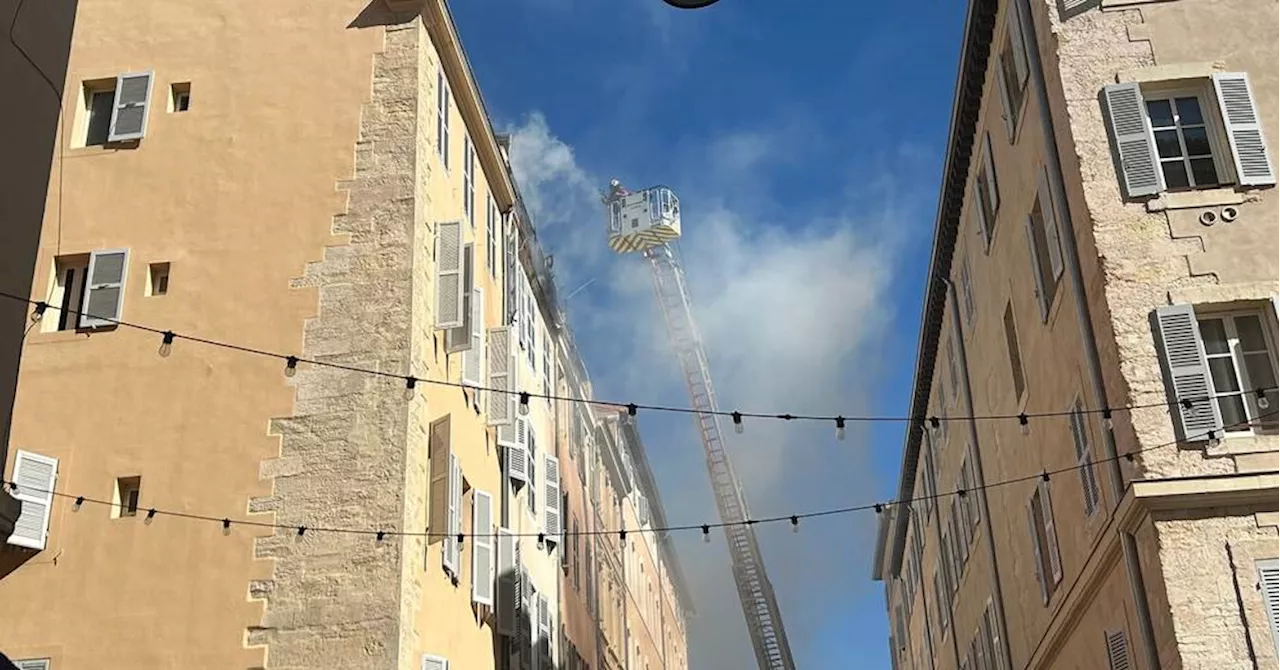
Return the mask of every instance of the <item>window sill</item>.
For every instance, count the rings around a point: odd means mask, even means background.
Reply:
[[[1280,448],[1280,437],[1274,434],[1260,433],[1262,434],[1228,434],[1215,445],[1206,449],[1205,453],[1209,456],[1228,456],[1271,452]]]
[[[1245,200],[1245,196],[1231,187],[1211,189],[1162,193],[1159,197],[1146,201],[1146,208],[1148,212],[1156,212],[1168,210],[1174,210],[1242,204]]]
[[[45,332],[33,331],[27,337],[25,342],[29,345],[54,344],[76,341],[86,340],[95,333],[108,331],[112,328],[105,328],[101,329],[88,329],[64,330]]]

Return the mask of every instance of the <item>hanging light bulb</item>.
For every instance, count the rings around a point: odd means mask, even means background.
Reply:
[[[165,331],[162,335],[162,343],[159,348],[158,352],[161,357],[168,357],[171,352],[173,343],[175,339],[175,334],[171,331]]]
[[[841,416],[836,418],[835,422],[836,424],[836,437],[838,441],[844,441],[846,434],[844,417]]]
[[[297,356],[288,356],[286,359],[285,376],[291,378],[295,376],[297,370],[298,360]]]
[[[799,520],[798,516],[792,515],[790,519],[793,534],[799,532]]]
[[[626,536],[627,530],[623,529],[619,531],[619,537],[621,546],[625,548],[626,544]]]
[[[1104,408],[1103,413],[1103,417],[1104,427],[1109,431],[1114,431],[1114,424],[1112,416],[1112,410],[1109,408]]]
[[[734,426],[734,430],[736,434],[743,434],[744,429],[741,412],[735,411],[731,413]]]
[[[704,524],[701,528],[704,542],[709,544],[711,540],[710,541],[709,525]]]
[[[408,376],[406,379],[406,385],[404,394],[405,400],[411,400],[416,396],[415,390],[416,388],[417,378],[413,376]]]
[[[537,537],[537,547],[542,550],[545,546],[545,533],[539,533]]]
[[[1025,436],[1029,435],[1030,431],[1028,416],[1024,413],[1020,413],[1018,416],[1018,422],[1019,420],[1021,434]]]
[[[48,303],[41,301],[36,303],[30,318],[32,322],[36,322],[40,321],[48,307]]]
[[[1257,406],[1261,409],[1269,409],[1271,403],[1265,392],[1262,388],[1258,388],[1255,392],[1257,400]]]
[[[521,416],[527,416],[529,412],[529,402],[530,396],[528,392],[521,392],[519,396],[519,405],[518,410]]]

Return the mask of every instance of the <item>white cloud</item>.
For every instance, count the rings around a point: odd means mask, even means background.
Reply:
[[[831,202],[825,215],[785,221],[762,220],[758,208],[737,209],[733,182],[756,184],[786,140],[766,132],[748,131],[715,139],[703,150],[717,158],[696,174],[653,174],[649,180],[690,186],[680,192],[685,235],[680,247],[722,409],[753,411],[852,415],[865,408],[875,391],[880,369],[875,352],[893,315],[887,294],[898,254],[899,213],[886,205],[850,215],[851,202]],[[513,160],[518,180],[546,243],[557,255],[556,270],[569,292],[588,277],[597,281],[570,303],[574,329],[599,395],[607,399],[685,406],[690,403],[653,297],[650,278],[641,257],[617,257],[607,249],[602,211],[594,189],[610,176],[590,174],[537,113],[513,129]],[[723,426],[735,468],[754,516],[771,516],[870,502],[872,486],[868,449],[859,426],[851,423],[847,442],[835,442],[834,426],[748,419],[744,436],[734,435],[727,420]],[[850,578],[850,558],[868,552],[854,541],[870,537],[875,520],[865,515],[810,521],[797,539],[785,529],[761,527],[758,531],[772,581],[782,603],[793,649],[821,620],[829,605],[838,609],[862,580]],[[702,614],[691,623],[691,666],[713,670],[752,667],[754,662],[721,538],[709,546],[692,536],[680,540],[680,557]],[[639,420],[670,522],[678,524],[710,521],[716,515],[700,443],[688,416],[648,413]],[[802,209],[767,208],[802,216]]]

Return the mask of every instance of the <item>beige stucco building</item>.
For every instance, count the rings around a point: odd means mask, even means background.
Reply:
[[[4,473],[22,507],[17,530],[0,551],[0,649],[29,668],[459,668],[528,670],[567,666],[561,635],[566,539],[558,409],[546,397],[561,387],[560,340],[570,338],[549,268],[512,176],[506,139],[494,133],[444,0],[339,0],[306,7],[209,1],[195,6],[140,0],[123,13],[116,2],[81,0],[75,18],[56,145],[8,170],[38,186],[43,214],[37,253],[6,247],[5,272],[26,263],[25,295],[39,303],[25,335]]]
[[[1061,668],[1276,668],[1280,594],[1277,530],[1276,342],[1277,244],[1276,143],[1280,138],[1276,1],[971,0],[968,9],[924,309],[912,409],[897,499],[882,512],[874,576],[884,582],[894,667],[922,669]]]

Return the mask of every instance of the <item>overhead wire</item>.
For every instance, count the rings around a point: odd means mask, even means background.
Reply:
[[[621,408],[634,417],[640,410],[681,414],[714,415],[732,419],[735,432],[743,433],[745,419],[761,419],[834,423],[838,435],[842,435],[847,423],[893,423],[926,422],[936,428],[943,422],[960,422],[972,420],[1017,420],[1025,433],[1030,419],[1070,416],[1076,414],[1101,414],[1108,420],[1113,412],[1155,408],[1169,408],[1175,405],[1208,398],[1180,398],[1176,400],[1058,411],[1022,412],[1014,414],[893,416],[859,415],[827,415],[729,410],[705,411],[686,406],[600,400],[531,391],[489,387],[485,385],[396,373],[271,351],[250,346],[107,317],[93,317],[108,323],[157,335],[162,338],[160,352],[162,356],[167,356],[176,341],[183,340],[213,347],[281,361],[286,376],[293,376],[301,364],[405,381],[406,392],[412,392],[419,383],[423,384],[518,396],[522,407],[526,408],[531,397],[550,401]],[[0,290],[0,297],[27,303],[34,307],[33,319],[38,319],[51,305],[46,301],[38,301]],[[1259,388],[1247,392],[1262,398],[1273,389]],[[82,311],[67,309],[68,313],[81,316]]]

